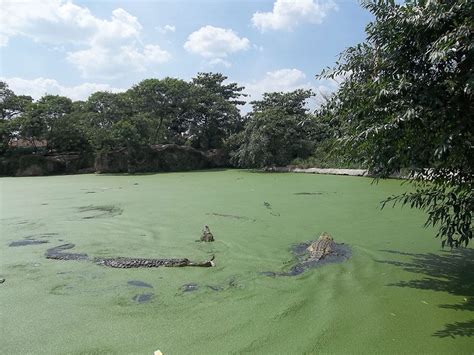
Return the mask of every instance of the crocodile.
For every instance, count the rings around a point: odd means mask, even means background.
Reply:
[[[328,233],[323,233],[318,239],[317,241],[313,241],[306,249],[309,253],[309,257],[306,261],[319,261],[324,258],[335,252],[336,245],[332,237]]]
[[[326,233],[322,233],[318,239],[314,241],[310,241],[295,245],[292,248],[294,254],[297,259],[297,262],[289,271],[283,272],[263,271],[262,274],[273,277],[276,276],[295,276],[299,275],[309,268],[317,267],[329,263],[335,263],[342,262],[350,258],[351,254],[351,251],[349,247],[343,243],[336,243],[330,235]]]
[[[206,225],[203,230],[202,233],[202,237],[201,235],[200,241],[207,242],[212,242],[215,240],[213,235],[210,230],[208,226]]]
[[[203,262],[193,262],[186,258],[159,259],[149,258],[137,258],[119,257],[114,258],[96,258],[95,261],[98,264],[110,267],[117,268],[135,268],[146,267],[150,268],[159,267],[184,267],[188,266],[203,267],[210,267],[215,266],[214,257],[207,261]]]
[[[215,266],[214,259],[214,255],[210,260],[202,262],[193,262],[186,258],[156,259],[158,258],[130,258],[126,257],[104,258],[96,258],[92,259],[86,254],[64,252],[64,250],[72,249],[76,246],[70,242],[47,250],[45,254],[46,258],[58,260],[86,260],[93,261],[97,264],[115,268],[135,268],[146,267],[150,268],[155,267],[184,267],[188,266],[203,267],[210,267]]]

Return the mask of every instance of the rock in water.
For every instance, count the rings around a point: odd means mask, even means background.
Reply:
[[[202,233],[201,239],[200,240],[204,242],[212,242],[215,240],[213,235],[210,230],[208,226],[206,225],[203,230]]]

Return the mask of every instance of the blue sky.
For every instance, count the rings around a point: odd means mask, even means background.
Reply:
[[[131,1],[73,1],[51,0],[21,1],[1,0],[2,10],[0,14],[0,76],[16,93],[29,94],[36,98],[46,93],[66,95],[74,99],[84,99],[92,92],[99,90],[118,91],[126,89],[146,78],[172,76],[188,80],[201,71],[222,72],[232,80],[247,87],[254,100],[266,91],[289,91],[300,87],[309,88],[322,93],[333,90],[338,84],[330,81],[315,81],[315,75],[325,67],[333,65],[339,53],[349,46],[365,40],[364,28],[372,16],[355,1],[311,0],[195,0],[153,1],[149,0]]]

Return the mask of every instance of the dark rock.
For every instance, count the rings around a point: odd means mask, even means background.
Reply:
[[[226,161],[225,154],[216,151],[204,152],[188,146],[181,146],[173,144],[168,144],[164,145],[156,145],[145,148],[139,153],[136,152],[132,153],[125,149],[109,152],[105,152],[97,154],[95,162],[95,168],[98,173],[124,173],[147,172],[174,171],[185,171],[228,166]]]
[[[34,154],[12,155],[0,159],[0,175],[5,176],[37,176],[48,175],[67,174],[84,173],[91,172],[90,170],[93,166],[93,158],[92,154],[69,153],[47,154]]]

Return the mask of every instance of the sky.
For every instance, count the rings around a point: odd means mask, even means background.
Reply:
[[[63,95],[75,100],[83,100],[96,91],[121,92],[147,78],[163,78],[169,76],[189,80],[199,72],[220,72],[227,76],[229,81],[245,86],[250,100],[259,99],[264,92],[289,91],[299,88],[311,88],[318,94],[314,101],[337,87],[337,81],[317,80],[314,76],[329,66],[333,66],[339,55],[344,49],[365,40],[364,29],[372,16],[354,0],[131,0],[125,1],[97,0],[93,1],[65,0],[0,0],[0,80],[5,81],[15,93],[31,95],[35,100],[45,94]]]

